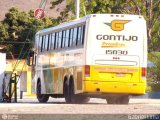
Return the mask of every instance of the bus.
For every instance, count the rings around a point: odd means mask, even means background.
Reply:
[[[35,42],[32,57],[32,72],[35,83],[36,95],[39,102],[47,102],[50,97],[58,98],[60,97],[64,97],[67,103],[83,103],[88,102],[90,98],[101,98],[106,99],[108,104],[128,104],[131,95],[140,95],[145,94],[146,84],[146,77],[147,55],[147,41],[146,22],[143,16],[139,15],[119,14],[90,14],[82,18],[61,24],[57,26],[44,29],[37,32],[35,36]]]

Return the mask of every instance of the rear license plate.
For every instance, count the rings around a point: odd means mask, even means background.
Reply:
[[[123,74],[119,73],[115,75],[118,77],[125,77],[126,75],[127,74]]]

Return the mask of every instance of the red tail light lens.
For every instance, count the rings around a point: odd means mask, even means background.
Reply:
[[[146,68],[142,68],[142,77],[146,77],[146,72],[147,74],[146,69]]]
[[[85,65],[85,76],[90,76],[90,66],[89,65]]]

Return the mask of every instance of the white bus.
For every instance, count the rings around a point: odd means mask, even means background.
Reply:
[[[47,102],[49,97],[64,97],[67,103],[83,103],[89,101],[90,97],[102,98],[106,99],[107,103],[112,104],[129,104],[129,95],[138,95],[145,94],[146,82],[147,51],[147,41],[146,22],[143,16],[138,15],[116,14],[92,14],[84,17],[80,19],[65,23],[61,24],[57,26],[46,29],[41,30],[36,33],[33,59],[32,70],[33,68],[33,76],[35,80],[36,85],[36,89],[37,99],[41,102]]]

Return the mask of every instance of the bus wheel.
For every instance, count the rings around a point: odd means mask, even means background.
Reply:
[[[122,96],[115,96],[107,97],[106,101],[107,101],[108,104],[128,104],[129,102],[129,95],[124,95]]]
[[[128,104],[129,102],[129,95],[124,95],[126,96],[121,96],[118,101],[119,104]]]
[[[117,97],[113,96],[111,97],[107,97],[107,99],[106,100],[108,104],[116,104]]]
[[[70,79],[69,84],[69,101],[67,102],[72,103],[76,102],[75,101],[75,96],[74,87],[74,83],[72,79]]]
[[[41,82],[38,82],[37,85],[36,95],[39,102],[42,103],[46,103],[48,101],[49,97],[49,95],[45,94],[41,94]]]
[[[66,103],[69,103],[69,86],[67,80],[64,82],[63,88],[63,92]]]
[[[69,96],[68,103],[86,103],[91,99],[89,97],[83,96],[75,95],[74,82],[74,80],[72,79],[70,79],[69,84]]]

